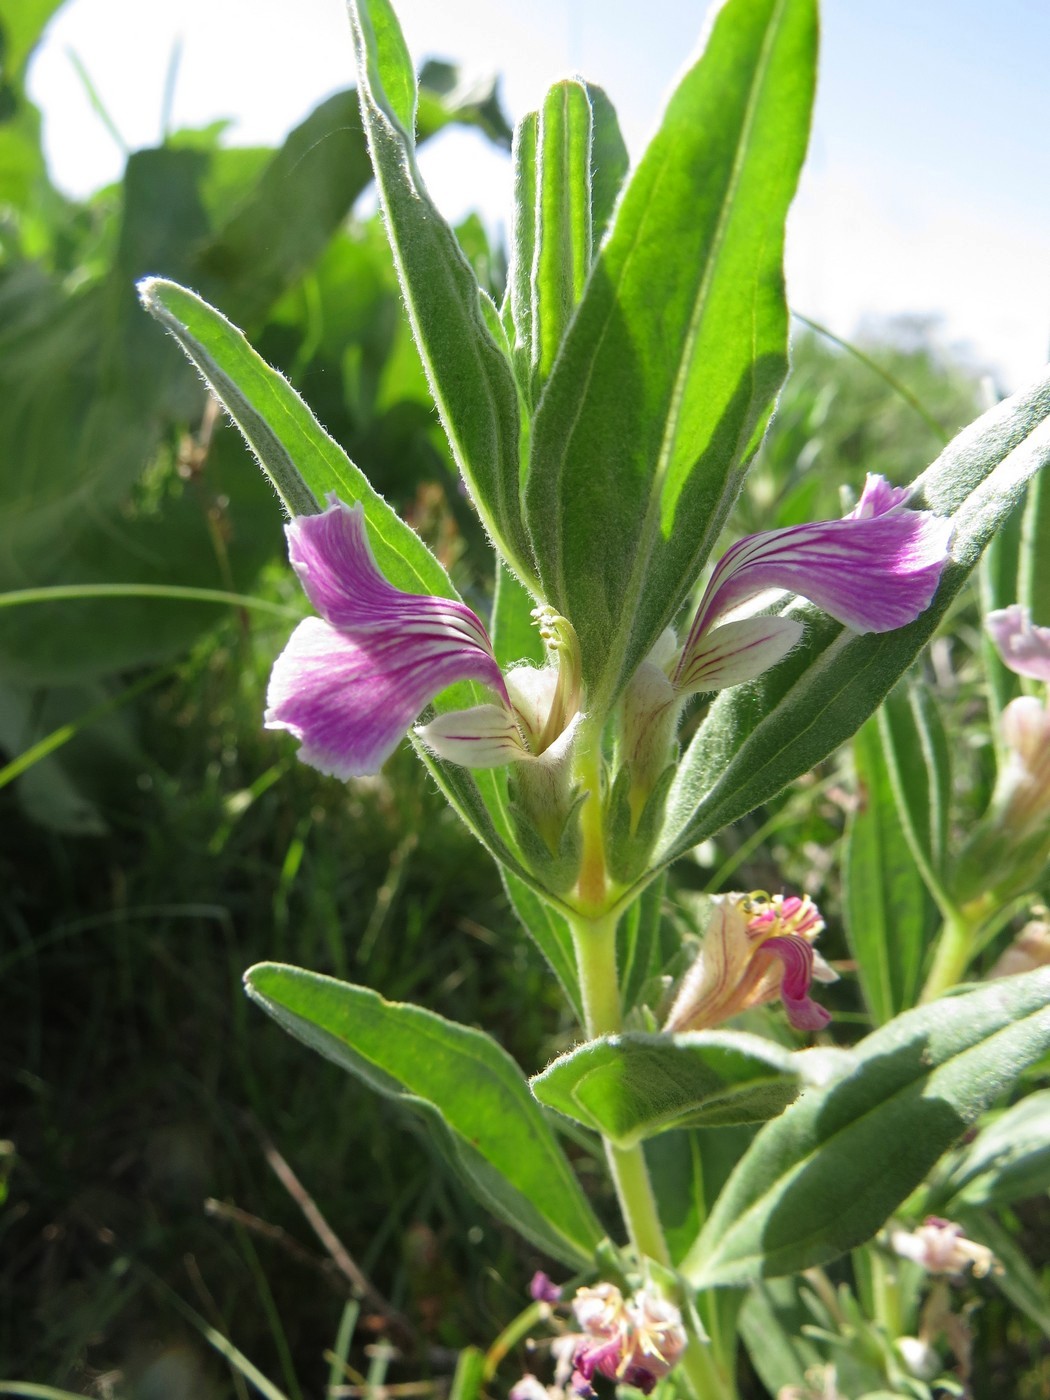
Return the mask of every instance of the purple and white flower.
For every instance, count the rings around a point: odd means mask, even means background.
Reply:
[[[415,731],[428,748],[448,761],[476,768],[522,764],[533,788],[549,783],[561,799],[584,700],[578,644],[570,622],[544,607],[536,610],[551,662],[541,669],[521,665],[502,676],[485,625],[466,605],[453,599],[405,593],[386,580],[371,553],[361,504],[349,508],[331,493],[326,511],[296,518],[287,526],[290,560],[319,616],[302,621],[274,666],[267,697],[266,726],[291,731],[301,742],[300,758],[324,772],[342,778],[376,773],[422,710],[444,689],[457,681],[479,681],[493,692],[493,702],[439,716]],[[945,561],[950,522],[905,507],[906,492],[870,476],[857,508],[845,519],[756,534],[736,543],[716,566],[681,650],[670,630],[639,669],[624,699],[633,737],[624,754],[637,771],[665,761],[686,696],[739,684],[773,666],[796,644],[802,629],[798,620],[780,616],[733,617],[740,605],[771,588],[800,592],[856,631],[885,631],[907,624],[929,605]]]
[[[332,494],[325,512],[295,518],[286,526],[290,560],[319,616],[301,621],[273,667],[267,695],[266,728],[289,730],[301,743],[300,758],[325,773],[342,779],[376,773],[421,712],[444,689],[458,681],[479,681],[493,692],[498,702],[444,715],[418,731],[426,744],[442,756],[474,768],[514,762],[555,764],[571,745],[579,702],[579,687],[562,681],[566,668],[517,668],[504,680],[484,624],[465,604],[447,598],[406,593],[394,587],[379,570],[368,541],[362,505],[348,507]],[[551,653],[561,655],[570,650],[567,623],[546,620]]]
[[[698,956],[684,977],[663,1028],[668,1032],[699,1030],[720,1024],[750,1008],[780,998],[792,1025],[801,1030],[821,1030],[830,1022],[830,1014],[809,996],[810,981],[835,982],[837,975],[812,946],[825,925],[819,910],[808,896],[771,896],[757,892],[712,897],[712,913]]]
[[[892,488],[881,476],[869,475],[857,506],[845,518],[757,533],[740,540],[725,553],[713,571],[681,648],[669,628],[626,687],[621,726],[637,808],[668,761],[685,699],[696,693],[717,691],[754,679],[784,658],[800,640],[804,628],[796,618],[774,615],[738,616],[740,609],[771,590],[800,593],[856,633],[891,631],[913,621],[930,605],[947,558],[951,521],[906,507],[908,488]]]

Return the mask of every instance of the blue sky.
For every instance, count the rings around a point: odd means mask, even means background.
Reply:
[[[1045,109],[1050,50],[1050,4],[1037,0],[825,0],[820,84],[811,153],[789,231],[789,293],[794,307],[849,337],[875,318],[902,313],[940,316],[950,343],[964,344],[1011,389],[1036,373],[1050,354],[1050,156]],[[45,138],[57,180],[71,192],[85,193],[119,174],[121,153],[87,103],[67,52],[75,49],[132,149],[158,138],[165,75],[174,42],[181,37],[182,57],[173,108],[174,124],[197,125],[222,115],[235,119],[231,140],[274,143],[326,94],[352,81],[352,58],[343,0],[183,0],[175,7],[148,0],[72,0],[55,19],[30,71],[30,89],[45,115]],[[401,0],[399,11],[414,53],[455,58],[473,70],[502,72],[506,107],[514,118],[538,103],[548,82],[573,70],[603,84],[615,102],[632,152],[639,153],[675,75],[695,51],[708,3],[677,0],[443,0]],[[451,133],[428,150],[423,167],[436,197],[451,217],[478,206],[492,227],[505,220],[511,193],[506,163],[475,137]]]

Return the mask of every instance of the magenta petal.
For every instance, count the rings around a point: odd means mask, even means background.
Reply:
[[[298,626],[273,669],[267,696],[266,727],[290,730],[302,743],[300,758],[323,772],[343,778],[376,773],[420,711],[442,690],[460,680],[477,680],[493,688],[510,714],[510,701],[483,624],[466,605],[451,599],[406,593],[392,586],[376,566],[366,534],[362,505],[347,507],[332,494],[324,513],[298,517],[287,526],[290,559],[321,619],[308,619]]]
[[[813,973],[814,955],[812,947],[804,937],[793,935],[771,937],[762,943],[760,952],[774,955],[782,962],[784,971],[779,992],[792,1026],[801,1030],[821,1030],[831,1021],[831,1014],[809,997],[809,988]]]
[[[798,592],[856,632],[885,632],[907,625],[930,605],[946,561],[952,522],[929,513],[909,510],[897,505],[895,492],[883,484],[870,492],[869,506],[884,505],[882,512],[760,533],[743,539],[729,549],[717,565],[692,626],[686,648],[723,613],[765,589],[776,588]]]
[[[290,560],[312,604],[324,619],[344,633],[359,635],[401,626],[409,631],[436,623],[461,633],[464,639],[488,650],[492,649],[484,625],[468,607],[452,599],[406,593],[393,586],[378,569],[369,544],[361,503],[349,507],[330,492],[328,509],[318,514],[297,516],[286,527]]]
[[[358,637],[349,636],[318,618],[308,618],[298,625],[273,668],[267,693],[266,728],[289,730],[302,744],[299,758],[322,772],[343,779],[377,772],[421,710],[444,687],[467,678],[491,684],[500,676],[491,655],[436,625]]]

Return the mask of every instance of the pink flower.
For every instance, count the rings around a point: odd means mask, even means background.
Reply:
[[[595,1374],[633,1386],[649,1394],[657,1382],[677,1363],[685,1349],[688,1339],[677,1307],[650,1287],[639,1289],[626,1300],[615,1285],[604,1283],[591,1288],[579,1288],[573,1302],[573,1308],[583,1334],[575,1353],[576,1389],[583,1394],[592,1393],[590,1384]]]
[[[801,1030],[819,1030],[828,1024],[831,1015],[809,997],[810,980],[834,981],[837,977],[812,946],[824,923],[819,911],[808,897],[769,895],[756,893],[714,896],[712,915],[698,956],[684,978],[663,1029],[669,1032],[703,1029],[722,1023],[749,1008],[781,997],[792,1025]]]
[[[980,1278],[999,1270],[994,1254],[988,1247],[968,1239],[959,1225],[942,1218],[930,1216],[915,1231],[894,1230],[890,1237],[891,1246],[898,1255],[918,1263],[929,1273],[961,1277],[971,1267],[974,1277]]]

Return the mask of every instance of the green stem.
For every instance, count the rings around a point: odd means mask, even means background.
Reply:
[[[541,1302],[534,1302],[515,1317],[493,1342],[484,1356],[483,1371],[483,1380],[488,1383],[493,1379],[500,1365],[509,1351],[550,1315],[549,1303]]]
[[[737,1400],[737,1391],[734,1378],[718,1365],[711,1345],[694,1336],[690,1336],[689,1343],[680,1363],[681,1368],[688,1380],[696,1400]]]
[[[945,919],[936,944],[933,962],[920,998],[921,1004],[934,1001],[961,981],[976,950],[979,921],[970,920],[960,910]]]
[[[574,915],[570,917],[585,1016],[585,1028],[589,1038],[616,1034],[623,1025],[616,965],[616,917],[608,914],[594,919]],[[647,1257],[668,1267],[671,1261],[661,1226],[641,1144],[622,1149],[605,1138],[607,1159],[628,1234],[639,1259]]]
[[[587,793],[581,812],[583,848],[578,891],[585,921],[600,923],[608,902],[608,883],[605,859],[602,795],[601,724],[589,719],[582,722],[576,748],[575,771],[578,780]],[[615,960],[612,969],[612,986],[616,987]],[[615,949],[615,925],[612,944]]]
[[[877,1246],[871,1244],[868,1248],[875,1319],[883,1328],[890,1339],[895,1340],[905,1332],[902,1309],[902,1300],[896,1266],[892,1264]]]

